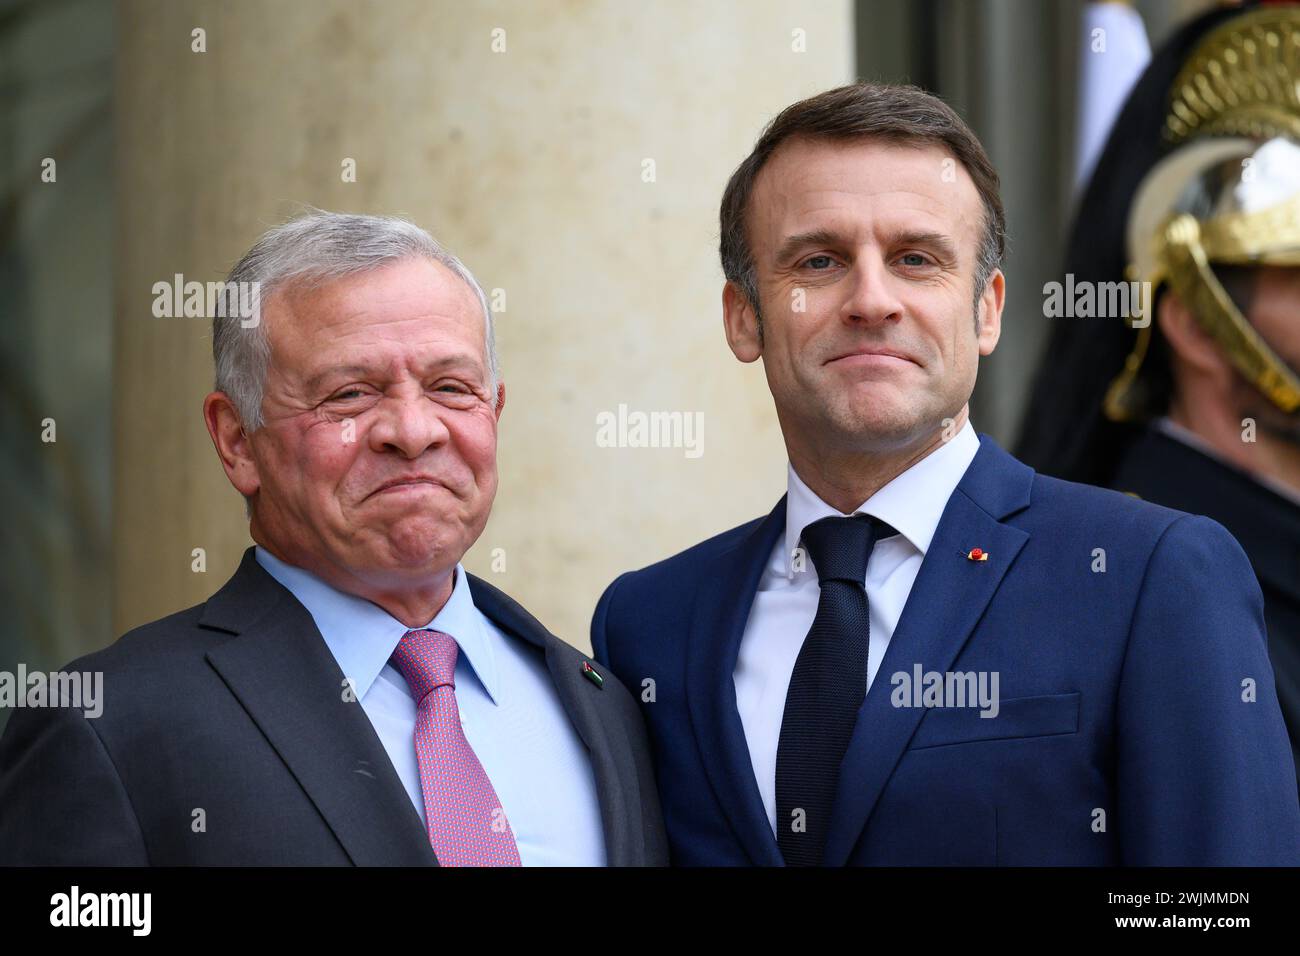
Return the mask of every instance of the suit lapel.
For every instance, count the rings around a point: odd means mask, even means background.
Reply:
[[[778,866],[784,862],[775,839],[759,792],[738,708],[733,675],[747,619],[764,568],[785,525],[785,496],[733,550],[717,558],[716,576],[706,576],[698,591],[687,662],[686,693],[700,753],[713,787],[731,825],[752,861],[757,865]]]
[[[228,631],[236,636],[207,654],[208,659],[304,789],[355,865],[437,865],[427,834],[383,746],[358,700],[344,698],[344,676],[306,609],[258,564],[250,547],[234,577],[205,606],[199,626]]]
[[[638,776],[631,742],[621,721],[607,719],[600,711],[602,689],[582,674],[583,654],[557,638],[510,597],[477,577],[468,575],[475,606],[503,630],[544,650],[547,667],[566,715],[588,749],[593,768],[601,814],[607,862],[611,866],[634,866],[644,863],[646,852],[642,821],[643,811]]]
[[[842,764],[825,856],[826,865],[844,865],[926,709],[892,707],[890,675],[921,663],[925,671],[948,671],[970,636],[1002,580],[1029,537],[1026,532],[1000,521],[1027,506],[1034,472],[1004,452],[984,436],[979,451],[948,502],[877,674],[858,714],[854,732]],[[988,553],[987,561],[969,561],[967,553],[977,547]]]

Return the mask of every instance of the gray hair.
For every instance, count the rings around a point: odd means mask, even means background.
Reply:
[[[258,289],[259,309],[275,292],[299,283],[317,283],[365,272],[402,259],[425,258],[445,265],[474,291],[483,310],[490,393],[495,396],[499,374],[492,315],[484,291],[467,267],[418,225],[401,218],[338,213],[315,209],[265,232],[231,270],[225,283],[227,305],[213,318],[213,350],[216,389],[229,395],[248,433],[262,427],[262,401],[271,348],[263,322],[243,323],[235,299],[241,289]]]

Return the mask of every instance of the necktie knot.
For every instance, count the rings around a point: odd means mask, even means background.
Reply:
[[[801,537],[816,570],[821,584],[836,579],[861,584],[865,582],[867,565],[876,541],[897,533],[888,525],[879,519],[864,513],[848,517],[832,516],[820,519],[804,528]]]
[[[417,702],[421,702],[436,688],[444,686],[455,687],[454,673],[458,655],[458,646],[450,635],[434,630],[411,630],[405,634],[392,654],[391,661],[407,682]]]

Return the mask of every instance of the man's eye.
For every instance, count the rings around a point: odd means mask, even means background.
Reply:
[[[928,261],[924,255],[917,253],[907,253],[902,256],[901,259],[905,265],[917,267],[926,265]]]
[[[823,255],[819,255],[811,257],[805,261],[805,265],[816,270],[821,270],[829,267],[833,265],[834,261],[831,256]]]
[[[361,397],[365,393],[359,389],[348,389],[334,395],[331,400],[346,400],[355,397]]]
[[[445,383],[437,387],[436,391],[449,391],[455,393],[459,393],[463,394],[467,393],[467,389],[459,385],[452,383]]]

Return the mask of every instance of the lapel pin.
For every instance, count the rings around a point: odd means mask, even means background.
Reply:
[[[968,560],[979,562],[988,560],[988,553],[980,548],[974,548],[968,552],[966,556]]]
[[[582,663],[582,673],[599,688],[603,688],[603,678],[591,665],[589,661],[584,660]]]

